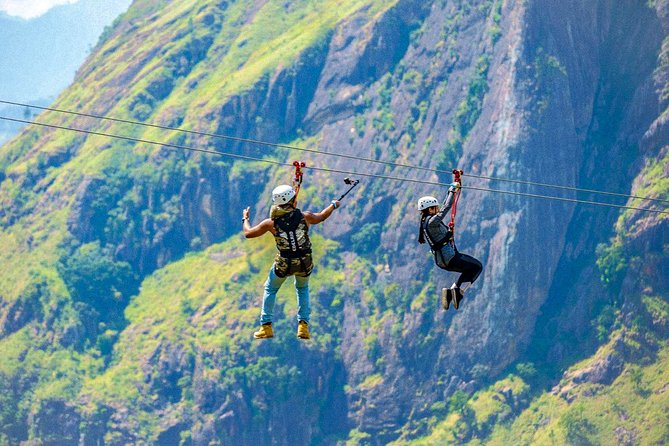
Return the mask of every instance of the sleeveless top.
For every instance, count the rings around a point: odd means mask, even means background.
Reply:
[[[311,244],[308,234],[308,226],[302,212],[298,209],[290,207],[285,208],[278,206],[273,206],[271,211],[270,216],[273,221],[276,234],[274,236],[276,245],[279,252],[275,258],[275,272],[278,277],[285,277],[289,275],[307,276],[311,273],[313,266],[311,254],[312,253]]]

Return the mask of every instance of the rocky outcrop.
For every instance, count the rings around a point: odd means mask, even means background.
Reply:
[[[40,445],[49,444],[54,445],[75,443],[79,440],[81,417],[76,408],[62,400],[44,400],[38,410],[29,417],[28,424],[31,428],[34,440],[30,440],[24,443],[27,445]]]
[[[250,89],[229,99],[206,119],[217,123],[217,133],[227,135],[266,141],[289,141],[297,137],[297,131],[301,130],[319,80],[321,76],[330,40],[326,37],[307,50],[288,66],[282,67],[270,76],[265,76]],[[268,149],[262,145],[243,143],[231,141],[228,146],[247,154],[257,156],[259,148]]]
[[[10,302],[0,298],[0,337],[5,337],[15,332],[33,320],[40,319],[41,306],[39,300],[41,291],[38,289],[33,290],[28,290],[20,299]]]

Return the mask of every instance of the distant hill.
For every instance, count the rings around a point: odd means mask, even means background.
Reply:
[[[97,42],[105,27],[111,24],[116,17],[127,9],[132,0],[107,1],[103,0],[83,0],[73,4],[57,6],[38,18],[28,20],[12,17],[0,11],[0,42],[4,43],[0,56],[0,98],[8,100],[29,101],[42,103],[49,102],[71,83],[75,73]],[[0,145],[15,133],[19,126],[2,122],[0,126]],[[12,111],[12,116],[16,115],[17,111]]]

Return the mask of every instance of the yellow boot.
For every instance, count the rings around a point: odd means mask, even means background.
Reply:
[[[310,339],[310,335],[308,327],[308,323],[306,321],[300,320],[298,323],[297,336],[298,338],[303,339]]]
[[[452,301],[452,297],[451,290],[447,288],[442,288],[441,295],[441,300],[442,306],[444,310],[448,310]]]
[[[266,323],[268,324],[263,324],[258,331],[254,332],[254,335],[253,335],[255,339],[266,339],[273,338],[273,331],[271,323]]]

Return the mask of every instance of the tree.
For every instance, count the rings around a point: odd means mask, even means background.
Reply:
[[[116,261],[100,247],[99,241],[79,246],[73,254],[62,259],[59,265],[59,271],[73,299],[86,303],[96,310],[102,316],[102,320],[111,320],[122,315],[124,309],[131,296],[138,291],[138,280],[131,267],[127,262]]]

